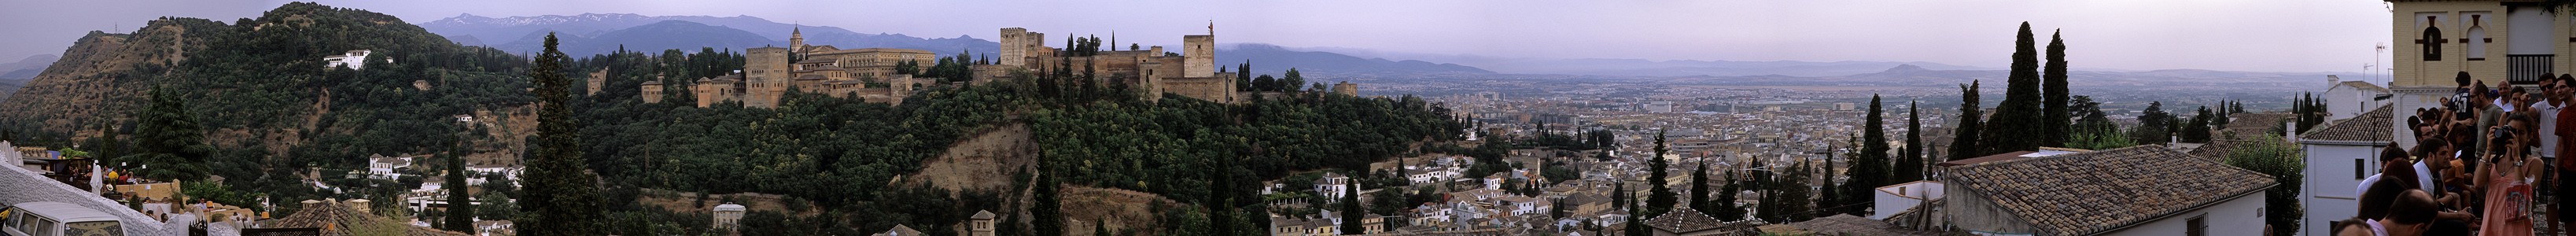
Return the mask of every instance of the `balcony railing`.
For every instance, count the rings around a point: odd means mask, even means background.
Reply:
[[[2552,65],[2554,55],[2542,54],[2538,55],[2507,55],[2509,65],[2508,80],[2515,84],[2536,84],[2544,76],[2554,73]]]

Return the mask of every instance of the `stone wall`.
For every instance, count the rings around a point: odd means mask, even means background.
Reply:
[[[180,236],[187,235],[186,226],[196,221],[193,216],[172,214],[168,223],[155,220],[114,201],[80,189],[65,185],[24,169],[12,167],[0,172],[0,189],[8,189],[0,192],[0,205],[13,205],[31,202],[58,202],[77,205],[101,211],[120,218],[127,235],[154,236]],[[0,152],[0,160],[8,160],[14,162],[20,159],[19,154],[12,152]],[[0,141],[0,147],[11,147],[8,142]]]

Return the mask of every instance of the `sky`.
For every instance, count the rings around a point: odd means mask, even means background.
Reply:
[[[321,4],[387,13],[415,23],[468,14],[490,17],[616,13],[659,15],[753,16],[779,22],[834,26],[864,33],[897,33],[923,37],[997,38],[998,28],[1021,27],[1055,36],[1071,34],[1119,35],[1121,41],[1153,45],[1179,45],[1180,35],[1205,34],[1212,22],[1219,43],[1265,43],[1293,47],[1353,48],[1387,52],[1535,58],[1606,58],[1662,60],[1801,61],[1921,61],[2002,69],[2008,65],[2018,24],[2029,22],[2044,48],[2050,31],[2063,32],[2071,67],[2130,70],[2197,69],[2244,71],[2361,73],[2364,66],[2387,56],[2373,47],[2390,41],[2390,12],[2381,0],[2026,0],[1660,1],[1410,0],[1200,1],[1178,0],[1114,1],[1003,0],[993,1],[874,1],[478,0],[384,1],[322,0]],[[88,31],[125,32],[161,16],[205,18],[225,22],[257,15],[287,2],[256,0],[169,1],[118,0],[0,0],[0,22],[8,22],[0,39],[0,63],[39,54],[58,54]]]

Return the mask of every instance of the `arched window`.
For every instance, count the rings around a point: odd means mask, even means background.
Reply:
[[[2485,58],[2487,41],[2486,30],[2482,27],[2472,27],[2468,29],[2466,38],[2464,40],[2467,47],[2464,53],[2469,60],[2480,60]]]
[[[2418,41],[2421,45],[2424,60],[2429,61],[2441,61],[2441,46],[2446,39],[2442,38],[2440,30],[2437,26],[2429,26],[2425,28],[2422,36]]]

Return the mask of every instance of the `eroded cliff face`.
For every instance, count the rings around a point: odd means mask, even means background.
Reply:
[[[94,31],[78,40],[73,46],[65,50],[62,57],[0,104],[0,119],[0,123],[51,133],[67,133],[123,120],[126,114],[140,106],[144,92],[161,81],[173,79],[176,65],[186,60],[186,52],[204,48],[208,37],[225,27],[222,23],[200,19],[182,18],[163,18],[128,34],[114,34]]]

